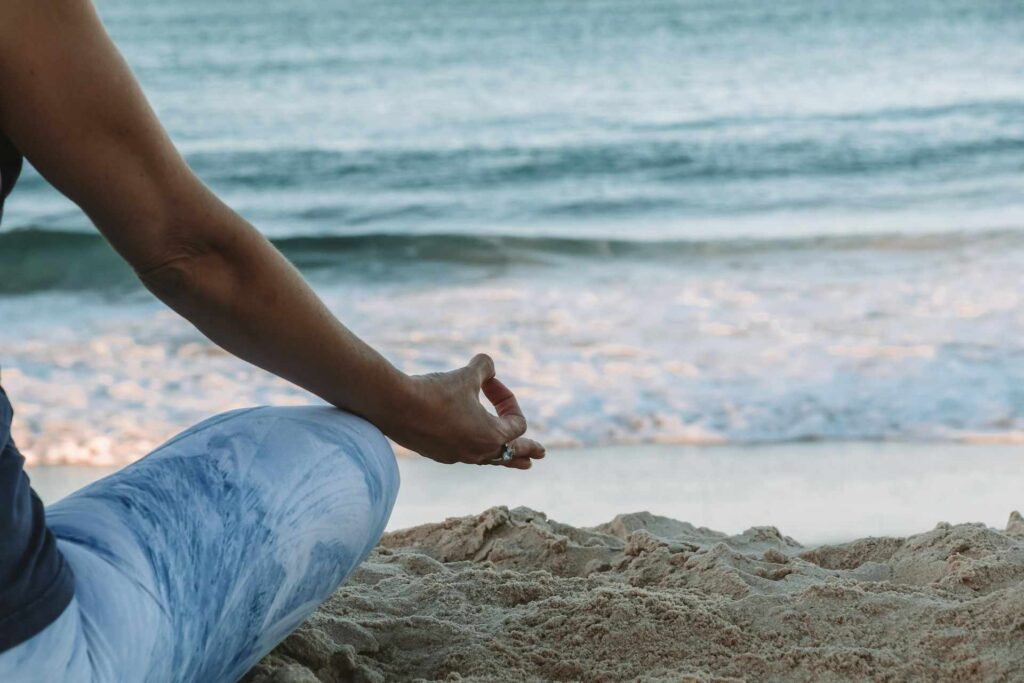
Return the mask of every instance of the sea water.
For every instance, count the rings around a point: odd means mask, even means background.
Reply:
[[[593,526],[610,521],[616,514],[645,511],[735,535],[755,525],[772,525],[806,545],[839,542],[866,536],[904,536],[926,531],[941,521],[953,523],[973,522],[1004,529],[1011,511],[1020,509],[1024,478],[1019,449],[1002,444],[821,442],[753,445],[692,446],[680,445],[613,446],[581,449],[551,449],[542,464],[527,473],[493,467],[445,467],[424,458],[398,458],[403,486],[387,527],[391,530],[437,522],[447,517],[474,515],[492,506],[526,506],[546,513],[553,520],[579,526]],[[50,503],[114,471],[117,466],[67,465],[34,467],[30,471],[33,486],[46,504]]]
[[[586,447],[646,443],[779,443],[814,440],[1015,441],[1024,433],[1024,7],[1015,0],[830,1],[826,0],[434,0],[98,0],[99,11],[190,166],[226,201],[276,242],[303,271],[338,316],[407,372],[456,368],[480,350],[493,354],[501,377],[518,392],[535,434],[553,446]],[[122,464],[211,413],[259,402],[302,403],[311,397],[224,354],[144,293],[78,210],[29,168],[7,206],[0,242],[0,363],[17,411],[15,435],[33,463]]]

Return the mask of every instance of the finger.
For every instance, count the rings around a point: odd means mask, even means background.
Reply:
[[[473,379],[477,387],[481,387],[486,382],[495,376],[495,366],[491,357],[486,354],[478,354],[472,358],[467,367],[469,374]]]
[[[502,466],[528,470],[530,462],[535,459],[541,459],[545,457],[545,448],[537,441],[527,438],[518,438],[509,442],[514,454],[511,460],[504,460],[505,449],[504,444],[496,457],[488,457],[478,461],[477,464]]]
[[[526,419],[515,396],[509,388],[496,378],[492,377],[481,386],[483,393],[494,407],[510,438],[516,438],[525,433],[527,429]]]
[[[541,459],[545,457],[546,453],[544,446],[535,440],[521,437],[510,443],[514,449],[515,455],[513,459],[508,462],[500,463],[506,467],[514,469],[526,470],[531,468],[533,459]]]
[[[521,458],[530,459],[541,459],[545,457],[546,453],[544,446],[538,442],[530,438],[520,437],[511,442],[515,453],[515,459]]]
[[[531,469],[533,465],[533,461],[528,458],[515,458],[507,463],[503,463],[503,466],[510,469],[525,470]]]

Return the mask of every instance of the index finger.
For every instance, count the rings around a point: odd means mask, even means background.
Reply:
[[[513,432],[512,438],[520,436],[526,431],[527,425],[525,417],[513,392],[497,378],[493,377],[482,384],[481,389],[488,400],[494,407],[501,421]]]

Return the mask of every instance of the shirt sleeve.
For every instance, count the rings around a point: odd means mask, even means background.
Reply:
[[[73,597],[74,583],[71,571],[57,547],[56,540],[46,524],[44,505],[32,488],[24,467],[24,458],[19,452],[10,433],[13,411],[7,398],[0,387],[0,652],[18,645],[40,632],[59,617]]]

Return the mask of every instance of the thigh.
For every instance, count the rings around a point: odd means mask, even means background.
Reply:
[[[78,603],[73,598],[70,604],[56,621],[29,640],[13,648],[0,653],[0,681],[24,683],[52,683],[58,681],[73,681],[87,683],[94,681]]]
[[[369,553],[383,532],[398,492],[398,470],[390,446],[377,429],[355,416],[327,407],[249,409],[213,418],[178,436],[141,461],[62,500],[48,510],[49,525],[76,574],[76,594],[92,654],[120,681],[119,672],[141,673],[140,681],[234,681],[305,619]]]

